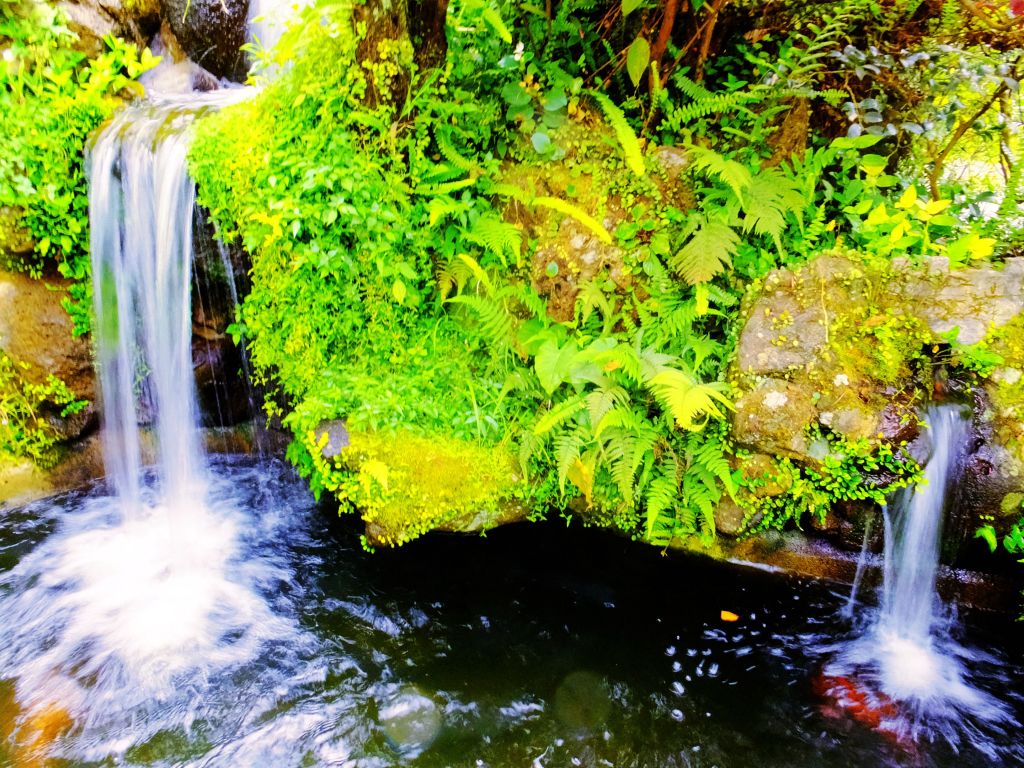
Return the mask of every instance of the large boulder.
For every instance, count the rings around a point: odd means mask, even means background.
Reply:
[[[55,426],[64,439],[74,439],[95,425],[96,421],[96,385],[90,347],[85,339],[72,337],[72,321],[62,305],[66,284],[60,280],[40,281],[18,273],[0,272],[0,350],[10,358],[27,366],[21,374],[30,383],[43,384],[51,373],[61,379],[79,399],[90,400],[90,406],[65,420],[54,415]]]
[[[245,79],[248,67],[245,55],[241,48],[246,41],[246,34],[249,0],[160,0],[163,14],[180,44],[191,60],[215,75],[240,82]]]
[[[1011,259],[1003,265],[951,270],[946,259],[930,258],[916,264],[905,260],[870,266],[854,257],[825,254],[800,268],[775,271],[751,289],[744,303],[744,322],[731,375],[739,390],[733,421],[733,435],[740,446],[813,466],[828,449],[824,438],[877,447],[884,442],[902,448],[919,461],[926,459],[926,436],[920,435],[919,408],[934,397],[952,397],[973,404],[973,435],[966,450],[959,517],[950,523],[951,538],[968,541],[979,524],[994,522],[1003,530],[1020,516],[1024,497],[1024,259]]]
[[[59,8],[68,17],[70,29],[78,35],[78,48],[90,56],[96,56],[105,50],[104,37],[111,35],[122,37],[141,45],[146,43],[159,26],[159,0],[65,0],[57,4]]]

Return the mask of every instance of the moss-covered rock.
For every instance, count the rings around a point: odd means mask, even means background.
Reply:
[[[952,396],[975,399],[975,439],[966,456],[963,518],[954,524],[966,536],[997,513],[1013,523],[1017,512],[1001,513],[1024,485],[1024,260],[951,271],[945,259],[931,258],[918,265],[905,260],[877,264],[850,254],[825,254],[799,269],[774,271],[747,295],[732,377],[740,391],[733,420],[733,437],[749,450],[788,458],[813,472],[834,441],[871,453],[884,446],[920,461],[925,459],[917,411],[933,397]]]
[[[319,454],[315,457],[327,490],[332,490],[343,504],[358,510],[366,524],[366,542],[371,546],[398,546],[433,530],[470,533],[480,533],[503,524],[526,519],[527,509],[515,500],[526,492],[515,457],[503,446],[489,447],[467,441],[403,431],[389,432],[348,432],[337,421],[323,424],[308,437]]]

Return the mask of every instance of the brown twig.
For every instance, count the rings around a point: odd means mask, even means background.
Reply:
[[[973,113],[958,124],[949,140],[934,159],[929,177],[929,188],[933,199],[938,201],[939,197],[938,183],[946,160],[950,153],[977,120],[981,118],[1009,89],[1006,77],[983,104]],[[1011,71],[1011,76],[1015,79],[1019,77],[1018,70],[1022,56],[1018,56]]]
[[[720,10],[729,0],[718,0],[709,5],[708,12],[708,17],[705,22],[703,36],[695,69],[694,78],[695,82],[702,82],[704,78],[704,67],[710,52],[710,48],[716,23]]]
[[[655,64],[660,65],[661,59],[668,45],[678,9],[679,0],[667,0],[664,14],[657,38],[651,48],[650,55],[650,61]]]

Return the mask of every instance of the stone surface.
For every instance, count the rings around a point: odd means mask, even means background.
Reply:
[[[315,432],[318,443],[324,442],[320,452],[326,458],[333,458],[340,455],[344,449],[348,447],[350,443],[349,434],[345,422],[338,419],[318,423]],[[326,436],[326,442],[323,441]]]
[[[958,342],[962,344],[975,344],[983,339],[990,326],[1004,325],[1024,310],[1024,259],[1009,259],[1001,271],[988,266],[970,269],[950,270],[948,260],[935,257],[926,260],[924,268],[897,261],[894,266],[910,275],[907,279],[895,282],[894,292],[907,307],[921,318],[936,335],[947,333],[954,328],[959,328]]]
[[[746,511],[731,499],[725,498],[715,507],[715,520],[716,532],[720,535],[731,537],[737,536],[741,533],[746,515]]]
[[[943,552],[950,560],[972,555],[976,527],[992,522],[1001,533],[1021,516],[1021,505],[1006,502],[1024,494],[1024,259],[1010,259],[1000,269],[990,265],[951,271],[945,259],[932,258],[916,264],[898,260],[888,266],[868,267],[843,256],[823,255],[799,269],[774,271],[750,292],[744,304],[744,322],[731,375],[740,389],[732,422],[735,441],[754,452],[784,456],[812,467],[829,449],[824,438],[814,438],[810,426],[852,442],[889,443],[921,462],[930,454],[929,440],[918,419],[919,408],[935,396],[967,401],[973,398],[973,436],[964,449],[963,473],[952,507],[959,511],[947,523]],[[956,368],[957,348],[992,338],[986,344],[1003,358],[991,376],[972,386],[972,374]],[[823,532],[847,536],[842,521],[831,520]],[[947,334],[955,328],[959,329],[952,353]]]
[[[248,67],[245,55],[240,49],[245,42],[246,22],[249,6],[248,0],[160,0],[163,16],[168,22],[178,41],[190,59],[218,77],[224,77],[240,82],[245,79]]]
[[[736,460],[736,465],[742,472],[745,482],[754,484],[750,489],[757,497],[771,497],[783,494],[792,486],[792,475],[785,471],[781,471],[776,460],[767,454],[754,453]]]
[[[595,279],[609,279],[622,289],[631,282],[623,271],[623,250],[616,245],[604,243],[590,230],[571,217],[566,217],[560,222],[556,236],[540,244],[533,258],[534,283],[539,293],[547,298],[549,316],[560,322],[571,322],[574,316],[577,296],[584,285]],[[621,219],[621,215],[613,214],[604,223],[607,230],[613,231]]]
[[[951,271],[945,259],[931,258],[918,265],[897,259],[886,271],[872,270],[844,257],[824,254],[798,270],[777,270],[766,277],[761,286],[748,297],[733,370],[742,387],[734,419],[735,437],[753,450],[777,452],[802,460],[813,460],[804,432],[811,422],[850,441],[913,442],[919,431],[915,406],[932,395],[930,381],[917,381],[901,355],[946,343],[942,335],[959,327],[959,344],[977,344],[991,328],[1002,327],[1024,311],[1024,259],[1010,259],[1001,270],[991,266]],[[786,394],[787,401],[782,411],[766,408],[765,387]],[[1015,379],[1014,367],[1008,366],[1001,378]],[[895,342],[909,345],[905,351],[894,346]]]
[[[88,55],[95,56],[105,51],[103,37],[112,34],[125,38],[139,44],[146,44],[159,25],[159,4],[157,0],[85,0],[62,0],[57,6],[68,16],[70,29],[79,36],[78,48]]]
[[[804,460],[810,458],[810,446],[805,430],[818,416],[812,403],[810,391],[803,385],[778,379],[767,379],[762,381],[751,391],[742,396],[736,403],[733,419],[733,436],[739,444],[763,453],[779,455]]]
[[[29,367],[21,372],[24,379],[35,384],[43,384],[51,373],[61,379],[78,398],[88,400],[90,404],[78,413],[66,418],[59,416],[60,407],[43,408],[46,416],[63,440],[72,440],[93,428],[97,424],[96,386],[90,346],[86,340],[72,337],[72,323],[62,305],[65,283],[59,280],[35,280],[21,274],[0,272],[0,350],[10,358]]]

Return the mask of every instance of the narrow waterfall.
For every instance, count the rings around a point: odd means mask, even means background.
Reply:
[[[174,507],[202,493],[202,458],[196,434],[197,412],[191,353],[192,214],[196,189],[186,170],[187,128],[196,112],[165,107],[145,106],[124,110],[96,140],[91,153],[90,198],[97,359],[104,418],[104,460],[114,489],[129,508],[140,505],[141,443],[139,429],[142,405],[154,414],[158,448],[158,466],[163,495]],[[137,399],[136,386],[141,381],[142,397]]]
[[[927,657],[918,650],[930,648],[932,635],[942,617],[936,587],[944,512],[968,436],[970,425],[959,406],[945,405],[930,408],[925,417],[931,439],[931,455],[925,467],[923,482],[910,493],[904,494],[894,513],[884,509],[885,541],[883,586],[876,631],[890,646],[887,659],[890,663],[884,672],[891,694],[898,698],[917,694],[931,686],[929,679],[937,671],[923,665]]]
[[[884,573],[878,608],[865,614],[857,637],[832,651],[837,651],[824,670],[827,695],[841,700],[853,693],[852,703],[862,709],[866,705],[882,730],[910,739],[943,737],[954,745],[983,723],[990,726],[1007,719],[1006,707],[971,684],[967,665],[991,662],[985,655],[960,645],[953,637],[953,621],[936,592],[942,525],[969,433],[969,421],[959,405],[930,406],[923,418],[931,446],[922,481],[915,489],[905,491],[882,511],[885,528]]]
[[[168,707],[187,721],[194,717],[203,692],[217,676],[252,660],[275,638],[302,645],[292,620],[278,612],[270,598],[291,576],[270,554],[252,554],[254,529],[278,524],[271,508],[258,526],[248,519],[246,492],[256,493],[209,469],[200,441],[192,359],[192,256],[195,189],[185,163],[190,125],[200,113],[246,96],[240,90],[160,98],[125,108],[97,137],[89,155],[90,217],[94,278],[95,340],[103,416],[102,435],[108,490],[95,489],[73,505],[75,514],[59,517],[59,530],[0,580],[0,668],[17,683],[18,704],[33,712],[59,711],[87,731],[97,759],[121,752],[133,739],[152,736],[139,727],[139,714]]]

